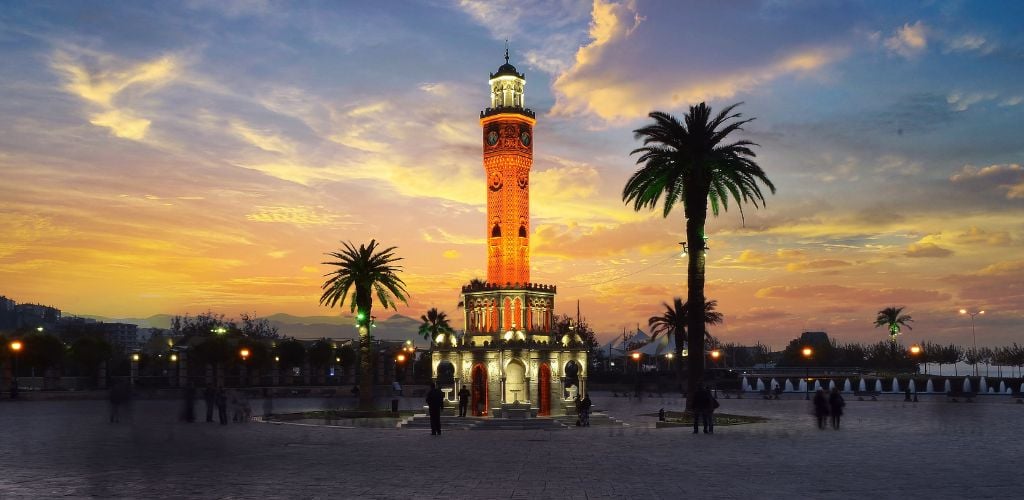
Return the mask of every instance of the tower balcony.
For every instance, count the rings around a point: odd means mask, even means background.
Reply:
[[[462,293],[466,293],[487,291],[508,290],[521,290],[541,292],[556,294],[556,286],[534,283],[507,283],[503,285],[489,282],[476,282],[462,286]]]
[[[489,107],[480,112],[480,119],[491,116],[506,113],[520,114],[528,117],[532,119],[536,118],[533,110],[532,109],[515,106],[502,106],[493,108]]]

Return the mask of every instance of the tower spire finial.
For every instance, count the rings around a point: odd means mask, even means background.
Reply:
[[[508,39],[506,39],[505,42],[505,56],[506,64],[508,64],[510,59],[509,54],[509,48]]]

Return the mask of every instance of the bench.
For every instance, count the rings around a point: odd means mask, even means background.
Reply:
[[[773,400],[771,399],[779,400],[782,392],[781,390],[774,391],[769,389],[766,389],[759,392],[764,399]]]
[[[950,391],[945,394],[953,402],[958,402],[960,398],[964,398],[966,402],[973,402],[973,398],[977,397],[977,392],[971,391],[972,392],[958,391]]]
[[[858,399],[860,401],[864,401],[866,397],[871,399],[873,401],[877,401],[877,399],[880,394],[878,391],[855,391],[854,394]]]
[[[724,390],[719,392],[723,394],[725,399],[730,399],[734,397],[737,399],[742,399],[742,395],[743,395],[742,391]]]

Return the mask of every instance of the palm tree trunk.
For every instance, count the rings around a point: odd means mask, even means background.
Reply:
[[[674,353],[676,365],[676,388],[673,390],[681,390],[684,377],[684,368],[682,352],[685,339],[685,331],[682,331],[678,330],[674,333],[675,339],[675,353]]]
[[[360,410],[374,410],[373,383],[374,374],[373,369],[370,333],[371,323],[370,306],[361,304],[357,306],[357,318],[362,316],[363,320],[358,321],[358,329],[360,345],[360,357],[359,406]]]
[[[688,274],[687,313],[689,346],[688,350],[687,409],[691,409],[694,396],[703,382],[704,374],[704,343],[705,335],[704,312],[705,258],[703,232],[707,212],[706,203],[706,196],[704,196],[704,208],[694,207],[695,213],[687,218]],[[700,202],[694,199],[695,205]]]

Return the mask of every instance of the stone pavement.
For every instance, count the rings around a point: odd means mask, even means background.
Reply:
[[[655,418],[640,415],[681,407],[680,398],[626,399],[594,394],[595,405],[628,422],[630,427],[574,428],[562,431],[451,431],[437,438],[422,430],[311,427],[254,423],[227,425],[178,423],[176,402],[136,401],[130,422],[107,424],[106,404],[100,401],[0,402],[0,498],[106,497],[123,498],[861,498],[1016,498],[1024,491],[1024,476],[1020,471],[1023,406],[1006,397],[982,397],[978,403],[949,403],[936,395],[914,405],[897,396],[884,396],[877,402],[849,401],[842,431],[817,431],[804,400],[723,399],[721,411],[770,417],[767,423],[717,428],[715,435],[693,435],[688,428],[653,429]],[[277,400],[277,410],[315,408],[323,403],[317,400]]]

